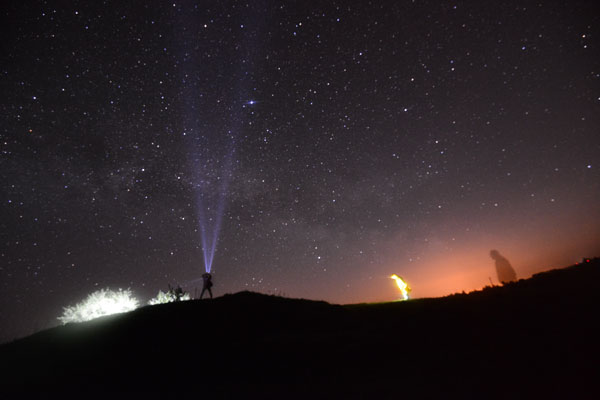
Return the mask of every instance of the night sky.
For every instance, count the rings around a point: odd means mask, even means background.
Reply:
[[[547,2],[498,1],[262,2],[45,2],[13,1],[2,8],[0,171],[0,339],[7,340],[58,324],[62,309],[100,288],[130,288],[143,303],[169,284],[180,284],[193,293],[204,270],[202,228],[209,238],[221,221],[213,267],[215,296],[247,290],[342,303],[395,300],[399,294],[390,274],[402,275],[413,288],[413,297],[437,296],[480,288],[497,279],[489,251],[495,248],[512,263],[520,279],[552,267],[571,265],[584,257],[600,255],[600,18],[593,1]]]

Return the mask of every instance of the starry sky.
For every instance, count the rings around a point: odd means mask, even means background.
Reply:
[[[489,250],[496,249],[510,261],[521,279],[548,268],[573,264],[583,257],[600,255],[600,97],[599,16],[592,1],[336,1],[236,1],[186,2],[12,1],[2,9],[0,172],[0,339],[7,340],[58,324],[62,309],[100,288],[130,288],[143,303],[172,283],[193,292],[204,269],[202,230],[218,238],[212,269],[215,295],[247,290],[340,303],[391,301],[400,295],[389,276],[394,272],[410,282],[413,297],[438,296],[480,288],[497,280]]]

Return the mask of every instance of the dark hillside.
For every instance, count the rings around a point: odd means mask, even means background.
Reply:
[[[421,299],[407,302],[340,306],[319,302],[284,298],[244,292],[212,300],[183,302],[143,308],[130,313],[51,329],[0,347],[2,391],[24,394],[29,392],[60,393],[67,396],[90,397],[108,392],[130,392],[135,397],[162,397],[166,394],[189,393],[199,397],[236,398],[400,398],[410,395],[420,397],[527,398],[597,398],[600,369],[598,361],[600,332],[596,308],[600,301],[600,263],[597,259],[592,262],[539,274],[509,285],[435,299]]]

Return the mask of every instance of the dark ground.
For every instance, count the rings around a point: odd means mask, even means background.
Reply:
[[[468,294],[403,302],[344,306],[244,292],[211,300],[185,302],[142,308],[130,313],[47,330],[0,347],[0,399],[38,392],[43,397],[106,397],[107,392],[133,398],[161,397],[206,398],[328,398],[400,399],[405,398],[600,398],[599,321],[600,259],[587,263],[535,275],[529,279]]]

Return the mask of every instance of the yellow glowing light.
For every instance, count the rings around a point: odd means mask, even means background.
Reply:
[[[409,291],[410,293],[411,289],[409,286],[402,278],[395,274],[394,274],[389,277],[395,281],[398,287],[402,294],[402,298],[399,300],[407,300],[409,297]]]

